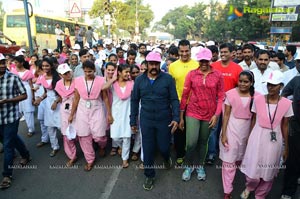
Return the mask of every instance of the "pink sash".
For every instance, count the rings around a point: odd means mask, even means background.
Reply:
[[[259,119],[258,122],[261,127],[271,129],[271,125],[268,112],[266,105],[265,95],[261,95],[256,97],[255,97],[254,101],[257,115],[259,115]],[[290,107],[292,103],[292,101],[286,98],[282,97],[278,103],[277,113],[276,113],[273,125],[273,129],[274,129],[280,124],[283,117],[286,113]],[[274,115],[275,114],[272,115],[272,119]]]
[[[67,98],[74,94],[75,88],[75,84],[73,79],[71,83],[71,84],[69,88],[70,89],[66,89],[63,82],[65,81],[62,79],[58,81],[55,88],[56,92],[63,98]]]
[[[235,88],[226,92],[226,96],[228,100],[232,106],[232,112],[235,118],[244,119],[249,119],[252,117],[252,113],[250,111],[250,106],[251,98],[250,96],[245,107],[243,104],[241,98],[238,93],[237,88]],[[255,92],[255,97],[260,94],[257,92]]]
[[[125,92],[123,93],[120,88],[120,86],[117,80],[113,85],[113,87],[117,95],[121,100],[125,100],[129,98],[131,94],[131,90],[132,92],[134,82],[131,79],[130,81],[126,81],[126,85]]]
[[[19,76],[22,81],[27,81],[34,78],[34,75],[30,72],[32,71],[26,70],[25,71],[25,72],[22,77],[20,76],[16,68],[12,68],[11,71],[12,73],[18,76]]]
[[[94,81],[90,94],[89,98],[86,84],[84,75],[79,77],[75,78],[75,87],[79,93],[80,97],[85,100],[91,99],[89,100],[94,100],[98,99],[105,81],[104,77],[96,76],[95,77]]]
[[[50,82],[50,86],[48,83],[46,79],[46,74],[42,75],[38,78],[38,79],[36,83],[43,86],[44,88],[52,90],[52,85]]]

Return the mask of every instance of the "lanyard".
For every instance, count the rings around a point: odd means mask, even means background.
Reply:
[[[88,95],[88,99],[90,96],[90,95],[94,82],[95,78],[94,78],[91,85],[90,90],[88,87],[88,83],[86,79],[85,78],[86,84],[86,88]]]
[[[275,110],[273,118],[271,116],[269,104],[269,95],[267,95],[267,99],[268,109],[269,118],[271,126],[271,130],[273,131],[273,125],[277,111],[279,101],[280,97],[279,95]]]

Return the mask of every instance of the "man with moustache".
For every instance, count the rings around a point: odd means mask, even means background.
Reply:
[[[164,159],[164,167],[168,169],[171,168],[172,162],[170,156],[170,148],[171,134],[177,129],[179,120],[179,102],[173,78],[168,74],[160,71],[161,55],[155,52],[150,52],[146,58],[148,70],[138,77],[136,78],[131,97],[131,104],[130,125],[133,132],[137,133],[138,117],[139,119],[141,129],[144,160],[144,174],[146,177],[143,186],[144,190],[150,190],[153,188],[155,175],[154,164],[155,146],[157,145]]]
[[[256,66],[256,65],[254,61],[253,62],[254,51],[253,46],[250,44],[244,44],[242,48],[242,52],[244,59],[243,61],[238,64],[244,69],[242,70],[251,70],[257,67]]]
[[[268,67],[270,60],[270,55],[268,51],[264,50],[259,50],[256,54],[256,62],[257,68],[252,69],[251,71],[253,72],[254,76],[255,83],[254,86],[255,90],[264,95],[268,93],[266,85],[266,81],[269,77],[271,73],[273,70]]]
[[[18,101],[19,102],[27,98],[26,90],[20,78],[16,76],[9,72],[6,68],[6,59],[1,52],[0,55],[0,140],[3,140],[4,157],[3,160],[3,173],[2,171],[3,179],[0,184],[0,188],[3,189],[9,188],[11,185],[14,163],[14,159],[15,149],[19,152],[22,157],[21,161],[18,163],[22,166],[25,166],[30,160],[29,152],[26,147],[24,143],[18,135],[19,120],[20,118]]]

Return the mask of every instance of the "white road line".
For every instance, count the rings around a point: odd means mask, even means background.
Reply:
[[[112,173],[106,185],[104,191],[105,191],[102,195],[101,193],[100,199],[109,199],[110,196],[113,189],[115,185],[119,175],[122,169],[115,169]]]

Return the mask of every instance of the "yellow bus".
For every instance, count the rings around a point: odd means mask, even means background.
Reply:
[[[33,14],[30,18],[30,22],[32,38],[37,41],[33,41],[33,45],[36,46],[36,45],[40,46],[39,49],[43,49],[45,48],[54,50],[57,46],[55,31],[55,24],[59,23],[61,28],[66,34],[70,35],[70,40],[73,47],[74,43],[74,38],[75,34],[74,30],[75,28],[75,24],[79,24],[83,28],[87,30],[87,24],[81,23],[63,18],[54,17],[50,16],[45,16],[38,14]],[[6,13],[4,17],[3,26],[3,33],[7,36],[12,40],[16,42],[16,44],[24,47],[29,46],[25,16],[24,12],[13,12],[11,13]]]

